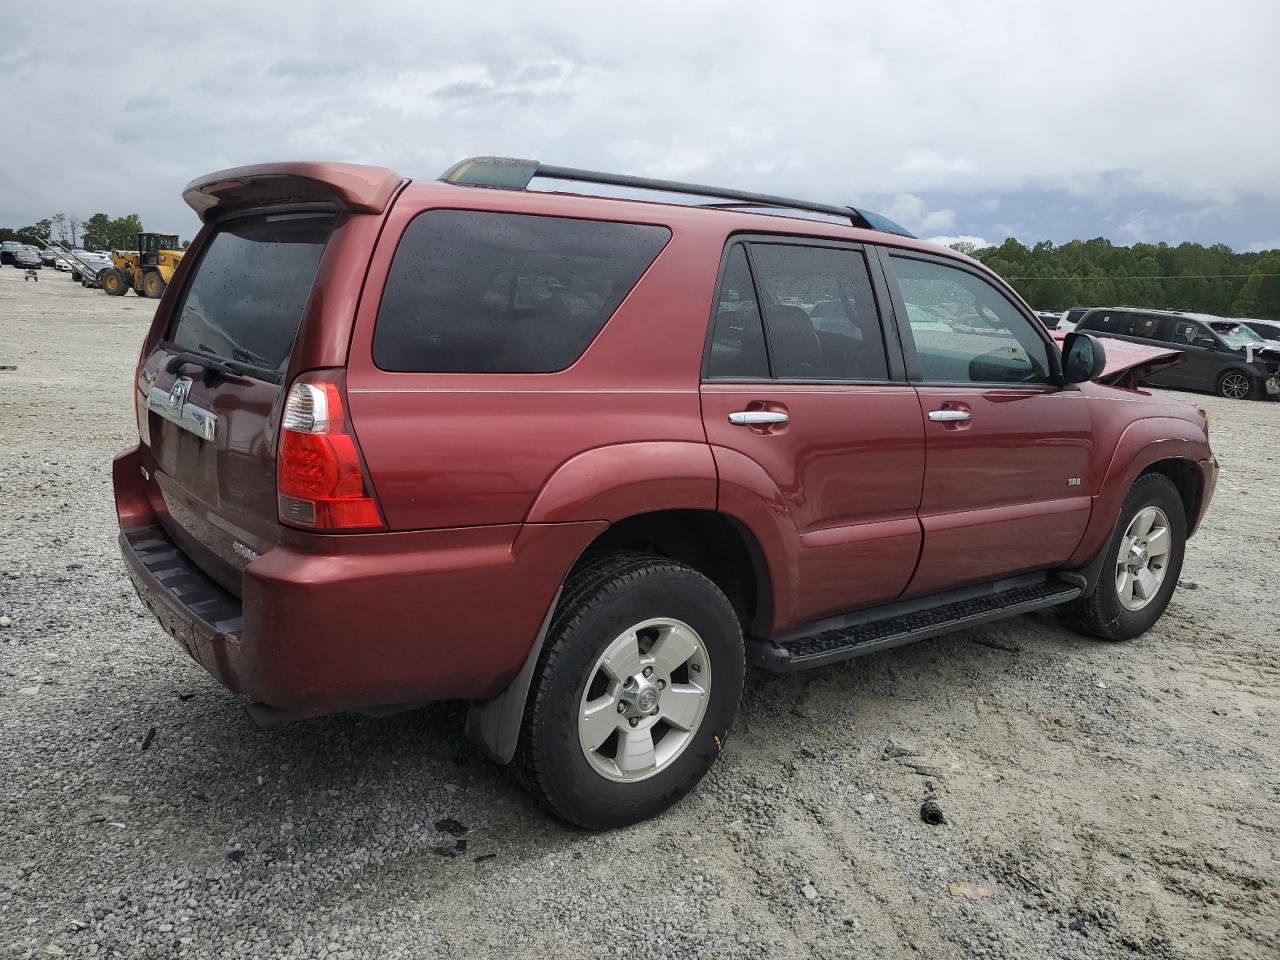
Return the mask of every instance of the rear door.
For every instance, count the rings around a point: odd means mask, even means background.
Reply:
[[[916,392],[902,380],[901,354],[894,337],[889,351],[865,250],[857,245],[760,238],[733,242],[725,253],[702,385],[703,420],[722,478],[761,470],[778,494],[779,506],[794,529],[786,548],[795,550],[795,562],[774,575],[789,579],[795,608],[778,612],[784,626],[895,598],[906,586],[918,556],[920,535],[916,512],[924,469],[923,428]],[[720,509],[735,515],[741,491],[721,483]]]
[[[1055,566],[1065,561],[1078,543],[1090,515],[1090,420],[1087,399],[1077,388],[1060,386],[1056,374],[1056,349],[1038,323],[977,270],[947,259],[905,251],[882,256],[891,280],[908,373],[919,394],[924,414],[926,469],[919,513],[924,539],[920,561],[907,594],[922,595],[962,585]]]
[[[187,555],[227,589],[239,594],[240,571],[248,560],[269,550],[279,540],[275,454],[283,380],[321,259],[337,218],[332,212],[254,213],[227,219],[204,238],[162,335],[143,359],[138,378],[138,416],[152,496],[162,526]]]

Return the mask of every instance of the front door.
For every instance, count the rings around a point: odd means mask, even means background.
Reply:
[[[916,516],[924,465],[923,427],[917,393],[901,379],[901,353],[894,338],[888,355],[865,251],[856,245],[764,239],[735,242],[728,250],[717,298],[702,390],[703,420],[721,478],[720,509],[747,521],[751,510],[763,510],[784,529],[774,561],[775,629],[897,597],[909,580],[919,554],[920,530]]]
[[[1084,532],[1091,510],[1090,472],[1091,432],[1087,399],[1077,388],[1061,386],[1057,373],[1056,349],[1035,320],[977,271],[948,260],[903,252],[882,257],[893,287],[909,377],[917,387],[924,416],[926,471],[919,512],[924,539],[920,562],[906,595],[917,596],[970,583],[1052,567],[1068,559]]]

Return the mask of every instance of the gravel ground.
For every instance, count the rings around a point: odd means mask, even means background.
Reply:
[[[698,792],[663,817],[623,831],[593,836],[551,821],[502,770],[481,760],[462,738],[462,707],[449,703],[386,719],[336,716],[264,733],[155,626],[131,592],[115,547],[109,458],[133,441],[129,379],[153,302],[86,290],[47,269],[37,285],[0,268],[0,365],[0,432],[0,957],[456,957],[520,955],[662,957],[1280,957],[1280,718],[1276,582],[1280,582],[1274,474],[1280,451],[1280,405],[1193,398],[1208,409],[1224,475],[1204,530],[1191,544],[1181,591],[1150,634],[1123,646],[1083,640],[1047,616],[1025,617],[807,675],[751,679],[733,740]],[[923,824],[920,804],[933,796],[947,823]]]

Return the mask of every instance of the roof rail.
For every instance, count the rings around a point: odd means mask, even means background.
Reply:
[[[910,237],[914,236],[897,224],[880,215],[853,207],[827,204],[706,185],[548,165],[534,160],[498,157],[476,157],[462,160],[445,171],[439,179],[457,185],[524,190],[534,178],[538,178],[598,184],[712,198],[727,202],[710,204],[717,207],[752,206],[797,210],[830,215],[849,220],[853,226]]]

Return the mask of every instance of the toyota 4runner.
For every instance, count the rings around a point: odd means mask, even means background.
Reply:
[[[484,157],[455,165],[438,181],[412,183],[383,168],[288,162],[222,171],[193,181],[184,194],[205,224],[162,297],[135,372],[138,444],[114,460],[121,550],[140,597],[180,645],[266,724],[338,711],[386,712],[448,697],[469,700],[468,734],[563,818],[596,829],[658,813],[691,789],[714,761],[735,717],[747,663],[775,672],[821,666],[1005,616],[1060,605],[1091,635],[1119,641],[1146,632],[1166,608],[1218,474],[1203,413],[1186,404],[1111,384],[1102,342],[1074,333],[1061,351],[1027,305],[994,273],[960,254],[918,241],[868,210]],[[696,202],[651,202],[529,188],[534,178],[700,197]]]

